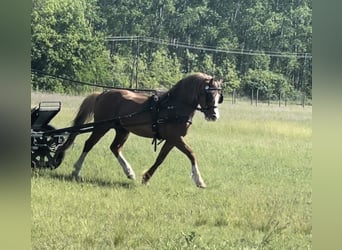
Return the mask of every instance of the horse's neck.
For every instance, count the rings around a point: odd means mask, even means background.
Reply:
[[[160,106],[164,108],[170,110],[170,112],[175,112],[179,114],[181,114],[185,116],[190,116],[192,117],[197,105],[194,101],[189,99],[189,96],[185,95],[184,92],[179,94],[177,91],[172,91],[165,93],[160,99]]]
[[[180,88],[171,89],[168,94],[170,96],[170,100],[175,103],[182,103],[182,104],[190,106],[194,108],[197,106],[196,99],[194,96],[193,90],[191,89],[186,90],[183,88],[182,88],[178,87]]]

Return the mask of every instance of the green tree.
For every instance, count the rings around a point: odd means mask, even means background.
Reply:
[[[152,86],[155,88],[159,86],[165,88],[169,88],[176,83],[182,78],[181,67],[180,63],[179,63],[176,54],[169,55],[165,49],[160,49],[152,54],[152,62],[149,68],[151,72],[151,80],[154,84],[150,86]]]
[[[227,68],[228,69],[227,76],[227,83],[226,87],[229,93],[230,92],[234,90],[238,90],[239,89],[241,85],[241,81],[238,75],[238,73],[235,68],[235,66],[233,63],[229,63],[228,61]]]
[[[83,0],[74,1],[70,0],[33,0],[31,26],[31,41],[32,45],[31,54],[31,68],[40,71],[47,73],[74,79],[78,76],[85,76],[84,72],[84,68],[93,68],[95,61],[99,62],[99,57],[104,69],[109,65],[103,61],[105,48],[104,43],[104,36],[94,28],[99,24],[100,20],[97,15],[96,2]],[[56,90],[61,91],[61,89],[67,90],[73,87],[68,82],[54,83],[50,85],[36,79],[38,81],[33,81],[33,85],[38,84],[40,88],[44,88],[52,91]],[[98,77],[95,70],[93,75],[87,74],[86,79],[96,81]]]
[[[281,74],[275,73],[271,71],[267,70],[254,70],[250,69],[246,75],[243,80],[244,84],[243,85],[243,89],[246,95],[249,95],[250,91],[259,89],[259,98],[262,99],[277,98],[280,94],[281,96],[285,95],[289,95],[292,93],[292,89],[289,83],[285,77]]]
[[[72,78],[77,77],[95,82],[103,81],[113,85],[120,84],[130,86],[145,86],[156,88],[176,82],[181,78],[182,74],[197,71],[203,71],[229,80],[228,86],[237,87],[248,78],[252,70],[261,74],[260,79],[267,79],[265,71],[282,77],[293,90],[304,91],[310,97],[312,86],[312,61],[311,57],[312,29],[312,0],[295,1],[291,0],[242,1],[232,0],[138,0],[74,0],[33,0],[32,19],[32,67],[55,74],[64,75]],[[105,36],[122,37],[109,44],[112,61],[108,63],[104,45]],[[64,88],[65,83],[55,83],[50,79],[49,84],[57,89]],[[196,46],[203,46],[212,51],[196,49]],[[128,38],[131,36],[139,37],[139,40]],[[224,53],[219,50],[229,51]],[[190,48],[184,48],[185,44]]]

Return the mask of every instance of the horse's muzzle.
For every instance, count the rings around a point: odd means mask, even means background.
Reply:
[[[205,116],[205,119],[208,121],[216,121],[218,118],[216,114],[211,114],[213,115]]]

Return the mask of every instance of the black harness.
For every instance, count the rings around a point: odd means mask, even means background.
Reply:
[[[161,124],[172,123],[187,123],[192,124],[192,117],[190,116],[181,115],[177,114],[177,110],[176,110],[175,106],[170,104],[170,98],[169,93],[168,95],[162,98],[161,98],[157,95],[155,95],[151,96],[151,101],[150,108],[152,115],[152,131],[154,132],[154,136],[152,142],[153,145],[154,143],[154,148],[155,152],[158,145],[164,141],[159,132],[159,129]],[[166,114],[162,115],[160,114],[161,110],[165,111],[166,109]]]

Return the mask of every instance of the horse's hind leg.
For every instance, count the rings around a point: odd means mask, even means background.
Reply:
[[[166,141],[161,149],[159,154],[155,162],[150,169],[149,169],[143,174],[142,183],[143,184],[147,184],[147,183],[152,176],[155,171],[158,167],[164,160],[174,145],[171,143],[167,141]]]
[[[127,139],[128,139],[129,133],[128,131],[122,128],[117,128],[116,131],[116,135],[114,140],[110,147],[111,150],[117,159],[121,166],[124,172],[129,179],[135,179],[135,173],[131,166],[130,165],[126,160],[123,155],[121,151],[122,148]]]
[[[88,153],[93,147],[102,137],[109,129],[102,129],[100,130],[94,130],[90,136],[86,141],[84,145],[84,147],[82,153],[79,158],[74,165],[74,169],[71,175],[77,179],[81,178],[80,177],[80,174],[82,167],[84,161]]]

